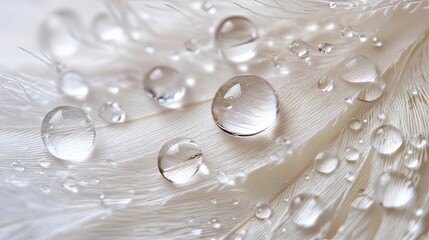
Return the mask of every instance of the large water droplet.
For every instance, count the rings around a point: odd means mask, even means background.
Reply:
[[[318,89],[319,89],[324,92],[331,92],[333,90],[334,86],[334,82],[332,78],[325,76],[318,80],[317,85]]]
[[[254,211],[255,217],[256,217],[261,220],[263,220],[267,219],[271,216],[272,212],[270,205],[268,202],[262,201],[263,202],[259,202],[255,205],[255,209]]]
[[[79,73],[75,71],[66,71],[59,76],[58,85],[59,90],[65,95],[69,97],[72,97],[78,99],[85,99],[89,91],[89,89],[88,85],[83,76]]]
[[[231,79],[222,85],[218,90],[213,100],[211,109],[213,118],[218,127],[230,134],[238,136],[251,136],[260,133],[272,125],[276,119],[279,111],[279,103],[277,94],[270,84],[265,79],[252,75],[241,75]]]
[[[316,225],[320,217],[324,211],[324,208],[318,196],[311,194],[303,193],[294,197],[290,203],[289,208],[289,213],[293,221],[297,226],[305,228],[310,228]]]
[[[134,198],[134,190],[104,190],[100,195],[100,200],[105,206],[112,207],[121,207],[126,205],[130,203]]]
[[[99,112],[99,116],[104,120],[107,122],[112,123],[121,123],[125,121],[126,116],[125,112],[119,104],[115,102],[106,102],[100,107]]]
[[[92,32],[98,40],[108,42],[123,42],[126,40],[126,36],[123,30],[109,15],[105,13],[101,13],[94,17],[93,21],[92,22]]]
[[[373,149],[379,153],[384,154],[391,154],[397,151],[401,146],[403,142],[403,138],[400,131],[395,127],[390,125],[384,125],[380,127],[379,127],[372,132],[370,142]]]
[[[54,109],[47,114],[44,119],[41,128],[41,136],[47,150],[54,156],[60,159],[67,160],[84,160],[87,155],[91,152],[94,144],[96,134],[94,125],[88,115],[80,109],[69,106],[61,106]]]
[[[338,158],[326,152],[319,152],[315,158],[315,169],[321,173],[328,174],[332,173],[337,167],[338,163]]]
[[[256,30],[252,23],[246,18],[238,16],[233,16],[235,17],[230,17],[222,21],[218,26],[215,33],[216,46],[225,59],[232,62],[244,62],[249,60],[253,58],[256,54],[258,35]]]
[[[374,202],[373,198],[365,194],[361,194],[363,195],[360,195],[352,202],[351,207],[357,210],[364,210],[369,209],[372,205],[373,207]]]
[[[143,82],[143,86],[145,94],[160,104],[166,107],[172,108],[176,108],[181,106],[181,102],[186,92],[186,83],[183,77],[173,68],[166,66],[158,66],[153,68],[148,72],[144,78]]]
[[[82,33],[82,26],[80,20],[77,15],[73,12],[69,10],[59,10],[49,15],[42,23],[40,27],[39,38],[39,42],[41,46],[42,50],[50,54],[55,57],[65,57],[69,56],[73,54],[77,51],[79,47],[79,42],[73,37]]]
[[[414,147],[419,149],[425,147],[427,143],[426,137],[421,134],[415,134],[411,136],[410,141],[411,145]]]
[[[359,159],[360,155],[359,151],[356,148],[352,147],[347,147],[344,152],[344,158],[348,161],[355,161]]]
[[[386,172],[381,174],[378,180],[376,188],[376,198],[384,207],[389,208],[397,208],[402,207],[409,203],[415,196],[416,193],[415,184],[408,178],[395,172]]]
[[[357,97],[358,100],[365,102],[372,102],[380,98],[383,94],[384,90],[386,86],[385,82],[382,79],[378,78],[375,81],[368,86],[361,90]]]
[[[78,189],[75,178],[74,178],[70,176],[68,177],[66,177],[62,182],[62,187],[66,188],[65,189],[74,193],[77,193],[78,191]]]
[[[373,83],[377,79],[379,75],[375,65],[370,59],[365,56],[361,55],[356,55],[351,57],[341,66],[340,71],[340,75],[343,80],[347,82],[354,83]]]
[[[203,160],[201,150],[199,145],[192,140],[188,138],[183,137],[179,137],[171,140],[164,144],[159,153],[158,158],[158,168],[163,177],[169,181],[177,184],[188,182],[199,170]]]

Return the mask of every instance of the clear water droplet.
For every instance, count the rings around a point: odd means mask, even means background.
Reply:
[[[225,184],[229,182],[230,180],[228,176],[225,172],[221,171],[217,174],[217,181],[222,184]]]
[[[381,121],[385,119],[386,119],[386,115],[382,112],[379,112],[381,113],[377,113],[379,114],[377,115],[379,120]]]
[[[328,5],[328,7],[332,9],[336,8],[337,4],[334,2],[330,2]]]
[[[46,194],[49,194],[51,191],[50,186],[46,184],[42,183],[41,185],[40,183],[40,190]]]
[[[112,18],[109,14],[105,13],[101,13],[101,14],[96,15],[93,19],[91,24],[92,32],[93,33],[95,38],[101,41],[108,42],[124,42],[127,38],[124,31],[123,30]]]
[[[216,12],[216,8],[213,5],[211,1],[203,1],[201,5],[201,9],[206,12],[210,14],[214,14]]]
[[[185,42],[185,47],[187,51],[194,53],[198,53],[200,49],[198,44],[196,40],[195,39],[191,39]]]
[[[76,182],[75,178],[74,178],[70,176],[68,177],[66,177],[62,182],[62,187],[63,187],[67,190],[71,192],[76,193],[79,191]]]
[[[103,205],[109,207],[121,207],[125,206],[131,202],[134,198],[135,194],[134,190],[129,190],[123,189],[121,190],[104,190],[100,195],[100,200]]]
[[[360,158],[360,154],[358,150],[356,148],[352,147],[347,147],[344,152],[344,157],[347,161],[351,161],[352,162],[356,161]]]
[[[47,16],[42,23],[39,30],[39,42],[43,51],[48,53],[53,56],[58,58],[70,56],[78,51],[80,44],[74,36],[78,36],[82,31],[82,25],[77,15],[73,12],[69,10],[61,10],[54,12]]]
[[[289,213],[293,222],[298,226],[304,228],[309,228],[313,227],[317,224],[319,220],[321,215],[323,214],[324,210],[323,204],[321,203],[320,199],[317,195],[305,193],[301,193],[293,198],[289,206]]]
[[[38,162],[39,166],[46,169],[50,167],[51,163],[51,161],[44,157],[43,157],[39,159]]]
[[[41,128],[41,136],[45,146],[49,153],[60,159],[67,160],[84,160],[93,148],[96,134],[94,125],[88,115],[80,109],[70,106],[61,106],[54,109],[47,114],[44,119]]]
[[[202,229],[195,229],[191,231],[192,235],[196,236],[200,236],[202,233]]]
[[[11,164],[12,168],[16,171],[22,172],[25,171],[26,167],[24,163],[20,160],[17,160],[15,161]]]
[[[263,220],[267,219],[271,216],[272,212],[272,211],[271,207],[269,203],[264,201],[260,201],[262,202],[258,202],[255,206],[255,210],[254,211],[255,217],[261,220]]]
[[[214,205],[217,205],[218,203],[217,199],[213,199],[215,198],[211,199],[210,198],[210,203]]]
[[[102,105],[101,106],[99,110],[99,116],[104,120],[109,123],[121,123],[125,121],[126,115],[120,104],[115,102],[107,102]]]
[[[160,104],[166,107],[172,108],[176,108],[181,106],[181,101],[185,95],[186,91],[186,83],[184,79],[174,68],[166,66],[158,66],[151,69],[145,76],[143,81],[144,91],[146,95],[153,99]]]
[[[365,194],[361,194],[363,195],[360,195],[352,202],[351,207],[357,210],[366,210],[372,207],[374,203],[374,199],[371,197]]]
[[[358,100],[365,102],[372,102],[377,100],[383,95],[386,84],[382,79],[378,78],[375,81],[368,86],[361,90],[357,97]]]
[[[344,26],[342,30],[341,29],[341,33],[342,37],[347,38],[352,38],[355,34],[354,30],[350,27],[348,26]]]
[[[239,204],[239,200],[237,199],[232,199],[232,204],[235,206]]]
[[[59,76],[58,85],[59,90],[66,96],[81,100],[86,98],[88,94],[89,90],[88,84],[87,83],[83,76],[79,73],[75,71],[70,70],[64,72]]]
[[[324,92],[331,92],[333,90],[334,86],[334,80],[332,78],[325,76],[318,80],[317,85],[318,89],[319,89]]]
[[[413,169],[418,169],[420,167],[421,163],[419,159],[414,156],[408,155],[407,154],[404,158],[404,164],[407,168],[411,169],[415,170]]]
[[[355,179],[355,175],[351,172],[347,172],[345,176],[346,181],[351,182],[353,182]]]
[[[272,61],[275,68],[279,69],[279,71],[283,74],[287,74],[289,73],[289,69],[287,60],[287,56],[283,54],[277,54],[272,57]]]
[[[259,133],[265,130],[275,122],[279,111],[279,103],[277,93],[266,80],[254,75],[241,75],[233,78],[224,83],[218,90],[213,100],[211,108],[213,119],[218,127],[229,134],[237,136],[251,136]]]
[[[400,148],[403,143],[403,138],[401,132],[395,127],[391,125],[384,125],[375,129],[371,135],[371,141],[370,139],[371,146],[374,150],[381,154],[391,154],[395,152]]]
[[[158,158],[158,168],[163,177],[169,181],[177,184],[189,182],[193,176],[198,172],[202,164],[203,160],[201,149],[199,145],[192,140],[188,138],[183,137],[179,137],[171,140],[164,144],[159,153]]]
[[[352,83],[374,83],[379,76],[377,69],[375,65],[372,60],[365,56],[361,55],[354,55],[344,62],[339,71],[342,79],[347,82]]]
[[[354,100],[354,98],[349,97],[345,97],[345,100],[346,104],[351,105],[353,104]]]
[[[216,218],[212,218],[209,223],[211,224],[214,229],[218,229],[222,226],[221,225],[220,221]]]
[[[319,52],[324,53],[331,53],[333,51],[333,47],[334,47],[332,44],[328,43],[320,43],[318,46],[318,48]]]
[[[258,42],[258,34],[256,29],[254,26],[246,17],[235,16],[224,19],[218,26],[215,32],[215,39],[216,45],[218,49],[224,58],[228,61],[238,63],[247,61],[251,59],[256,55],[256,51]]]
[[[368,40],[368,36],[364,34],[359,34],[359,40],[362,42],[367,42]]]
[[[317,154],[315,158],[315,169],[319,172],[325,174],[329,174],[331,173],[337,168],[338,164],[338,158],[326,152],[321,152]]]
[[[404,206],[408,204],[414,198],[416,194],[416,190],[415,185],[410,179],[398,173],[394,172],[386,172],[381,174],[378,180],[376,187],[376,196],[377,200],[381,203],[383,207],[388,208],[399,208]]]
[[[375,47],[381,47],[383,43],[382,42],[381,40],[376,37],[373,37],[372,41],[372,45]]]
[[[310,46],[306,43],[302,41],[294,40],[290,45],[289,50],[295,55],[304,60],[308,60],[309,59],[310,51]]]
[[[411,85],[407,87],[409,88],[407,89],[409,94],[412,96],[418,96],[419,94],[419,90],[415,85]]]
[[[411,136],[410,141],[411,145],[416,148],[420,149],[426,146],[427,145],[427,141],[425,137],[421,134],[415,134]]]

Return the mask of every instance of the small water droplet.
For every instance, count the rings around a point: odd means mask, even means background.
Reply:
[[[411,143],[413,147],[420,149],[426,146],[427,145],[427,141],[425,137],[421,134],[413,134],[410,139],[410,143]]]
[[[407,155],[404,158],[404,164],[407,168],[412,169],[417,169],[419,168],[421,164],[419,159],[413,156]]]
[[[75,178],[74,178],[70,176],[68,177],[66,177],[62,182],[62,187],[66,188],[65,189],[74,193],[77,193],[78,191],[78,189]]]
[[[108,42],[124,42],[127,38],[124,31],[123,30],[112,18],[109,14],[105,13],[103,13],[96,15],[93,19],[91,24],[92,34],[93,32],[95,38],[101,41]]]
[[[418,96],[419,92],[418,88],[414,85],[410,85],[407,90],[408,90],[408,93],[412,96]]]
[[[18,160],[14,161],[11,165],[12,167],[15,171],[19,171],[21,172],[25,171],[26,168],[24,163],[20,160]]]
[[[88,115],[80,109],[69,106],[61,106],[54,109],[47,114],[44,119],[41,128],[41,136],[47,150],[54,156],[60,159],[67,160],[83,160],[92,150],[94,143],[96,134],[94,125]]]
[[[218,203],[217,199],[214,199],[214,198],[210,200],[210,203],[214,205],[217,205]]]
[[[201,9],[206,12],[210,14],[214,14],[216,11],[216,7],[215,9],[212,3],[213,2],[207,1],[203,1],[201,5]]]
[[[321,152],[317,154],[315,158],[315,169],[321,173],[328,174],[332,173],[337,167],[338,163],[338,158],[326,152]]]
[[[410,179],[398,173],[394,172],[386,172],[381,174],[378,180],[376,187],[376,196],[377,200],[381,203],[383,207],[388,208],[399,208],[404,206],[410,202],[414,198],[416,194],[416,190],[415,185]]]
[[[383,43],[382,42],[381,40],[376,37],[373,37],[372,40],[372,45],[375,47],[381,47]]]
[[[218,49],[224,58],[228,61],[238,63],[247,61],[251,59],[256,55],[256,50],[258,41],[258,36],[256,28],[254,26],[246,17],[235,16],[224,19],[218,26],[215,32],[215,39],[216,45]]]
[[[351,105],[353,104],[354,100],[354,98],[349,97],[345,97],[345,100],[346,104]]]
[[[194,53],[198,53],[200,49],[199,50],[199,46],[196,40],[195,39],[191,39],[185,42],[185,47],[187,51]]]
[[[318,80],[317,85],[318,89],[319,89],[324,92],[331,92],[333,90],[334,86],[334,80],[332,78],[325,76]]]
[[[89,88],[88,84],[84,78],[81,74],[75,71],[70,70],[64,72],[59,76],[58,85],[59,90],[66,96],[78,99],[84,99],[88,96]]]
[[[99,116],[104,120],[109,123],[121,123],[125,121],[126,115],[120,104],[115,102],[107,102],[102,105],[101,106],[99,110]]]
[[[348,161],[357,161],[359,159],[360,155],[359,151],[356,148],[352,147],[347,147],[344,152],[344,158]]]
[[[294,40],[290,45],[289,50],[295,55],[304,60],[308,60],[309,58],[310,52],[310,48],[308,44],[302,41]]]
[[[344,26],[342,30],[341,29],[341,33],[342,37],[347,38],[352,38],[355,34],[354,30],[350,27],[348,26]]]
[[[278,137],[275,141],[276,144],[282,146],[288,147],[292,145],[290,144],[292,144],[290,139],[286,137],[282,136]]]
[[[379,120],[381,121],[386,119],[386,115],[382,112],[379,112],[381,113],[377,113],[379,114],[377,115]]]
[[[214,229],[219,229],[221,226],[221,224],[217,218],[212,218],[209,223],[211,224]]]
[[[364,34],[359,34],[359,40],[362,42],[366,42],[368,40],[368,36]]]
[[[279,103],[277,93],[266,80],[254,75],[241,75],[233,78],[224,83],[218,90],[213,100],[211,108],[213,119],[218,127],[227,133],[236,136],[250,136],[255,135],[265,130],[275,122],[279,111]]]
[[[128,190],[122,189],[124,190],[104,190],[100,195],[100,200],[103,205],[109,207],[121,207],[126,205],[130,203],[134,198],[135,194],[134,190]]]
[[[400,148],[403,143],[403,138],[400,131],[395,127],[390,125],[384,125],[375,129],[371,135],[371,141],[370,139],[371,146],[374,150],[381,154],[391,154],[395,152]]]
[[[287,56],[283,54],[278,54],[280,55],[275,55],[272,57],[272,61],[275,68],[279,69],[279,71],[283,74],[287,74],[289,73],[289,69],[287,60]]]
[[[337,4],[334,2],[329,2],[328,7],[332,9],[336,8]]]
[[[151,69],[145,76],[143,82],[144,90],[145,94],[158,103],[166,107],[172,108],[176,108],[181,106],[181,101],[185,95],[186,91],[186,83],[183,77],[173,68],[166,66],[158,66]]]
[[[318,223],[320,217],[324,211],[324,208],[321,202],[319,197],[317,195],[305,193],[301,193],[293,198],[289,206],[289,213],[294,223],[298,226],[304,228],[310,228],[314,226]]]
[[[40,190],[46,194],[49,194],[51,191],[50,186],[46,184],[42,183],[41,185],[40,183]]]
[[[370,208],[374,203],[374,199],[371,197],[365,194],[361,194],[363,195],[360,195],[352,202],[351,207],[357,210],[366,210]]]
[[[371,83],[375,82],[379,75],[375,65],[372,60],[365,56],[361,55],[354,55],[344,62],[340,69],[340,75],[343,80],[350,83]]]
[[[319,52],[324,53],[331,53],[333,49],[333,45],[329,43],[320,43],[318,46],[318,48]]]
[[[230,180],[228,176],[225,172],[221,171],[217,174],[217,181],[222,184],[225,184],[229,182]]]
[[[235,206],[239,204],[239,200],[237,199],[232,199],[232,204]]]
[[[255,210],[254,211],[255,217],[261,220],[263,220],[267,219],[271,216],[272,212],[272,211],[271,207],[269,203],[264,201],[260,201],[262,202],[258,202],[255,206]]]
[[[39,159],[38,162],[39,166],[46,169],[50,167],[51,163],[50,160],[46,159],[48,158],[43,157]]]
[[[354,174],[351,172],[347,172],[345,176],[346,181],[351,182],[353,182],[355,178]]]
[[[164,144],[159,153],[158,158],[158,168],[163,177],[169,181],[175,183],[185,183],[191,180],[192,177],[196,175],[200,168],[202,164],[203,160],[201,149],[199,145],[192,140],[188,138],[183,137],[179,137],[171,140]]]

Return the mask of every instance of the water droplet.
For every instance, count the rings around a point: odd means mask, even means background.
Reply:
[[[232,204],[235,206],[239,204],[239,200],[237,199],[232,199]]]
[[[365,56],[361,55],[356,55],[349,58],[340,68],[340,75],[343,80],[350,83],[371,83],[375,82],[379,75],[375,65],[370,59]]]
[[[198,53],[200,49],[199,50],[199,46],[196,40],[195,39],[191,39],[185,42],[185,46],[186,50],[188,50],[190,52],[194,53]]]
[[[408,93],[412,96],[418,96],[419,92],[418,88],[414,85],[410,85],[408,88]]]
[[[186,91],[186,83],[182,76],[174,69],[170,67],[166,66],[158,66],[151,69],[145,76],[143,81],[144,91],[146,95],[153,99],[160,104],[166,107],[172,108],[176,108],[181,106],[181,101],[185,95]]]
[[[337,4],[334,2],[330,2],[328,5],[328,7],[332,9],[335,8],[336,8]]]
[[[290,49],[291,52],[300,58],[308,61],[310,52],[309,53],[310,48],[308,44],[302,41],[293,41],[290,45],[289,49]]]
[[[283,55],[285,54],[281,54],[279,55],[275,55],[272,57],[272,61],[275,68],[279,69],[282,74],[288,74],[289,72],[289,70],[287,60],[287,56]]]
[[[104,190],[100,195],[100,200],[103,205],[109,207],[121,207],[126,205],[130,203],[134,198],[135,194],[134,190]]]
[[[370,208],[374,203],[374,199],[371,197],[365,194],[361,194],[363,195],[360,195],[352,202],[351,207],[357,210],[365,210]]]
[[[350,97],[345,97],[345,101],[348,105],[352,105],[354,101],[354,99]]]
[[[349,128],[353,130],[358,131],[362,129],[362,124],[359,119],[353,118],[352,118],[349,123]]]
[[[106,102],[100,107],[99,112],[99,116],[104,120],[109,123],[121,123],[125,121],[126,116],[125,112],[119,104],[115,102]]]
[[[407,168],[412,169],[417,169],[419,168],[421,164],[419,159],[413,156],[407,155],[406,155],[404,159],[404,164]]]
[[[360,154],[358,150],[356,148],[352,147],[347,147],[344,152],[344,158],[348,161],[353,161],[351,162],[358,160],[360,156]]]
[[[351,172],[347,172],[345,176],[346,181],[351,182],[353,182],[355,178],[354,174]]]
[[[367,42],[368,38],[368,36],[364,34],[359,34],[359,40],[362,42]]]
[[[372,83],[368,86],[361,90],[357,97],[358,100],[365,102],[372,102],[379,99],[383,94],[384,90],[386,86],[385,82],[382,79],[378,78],[377,78],[374,83]]]
[[[42,23],[40,27],[39,38],[39,42],[43,51],[48,53],[55,57],[66,57],[71,55],[75,53],[79,48],[79,43],[74,36],[78,36],[82,31],[82,26],[80,20],[77,15],[73,12],[69,10],[59,10],[47,16]]]
[[[391,154],[397,151],[401,146],[403,142],[403,138],[400,131],[395,127],[390,125],[383,125],[374,130],[372,134],[371,133],[371,138],[370,142],[373,149],[379,153],[382,154]]]
[[[196,236],[200,236],[202,233],[202,229],[195,229],[191,231],[192,235]]]
[[[62,187],[66,188],[65,189],[74,193],[77,193],[78,191],[78,189],[75,178],[74,178],[70,176],[68,177],[66,177],[62,182]]]
[[[377,200],[381,203],[383,207],[388,208],[399,208],[404,206],[410,202],[414,198],[416,194],[415,184],[408,178],[395,172],[386,172],[381,174],[378,180],[376,187],[376,196]]]
[[[20,171],[21,172],[25,171],[25,167],[26,168],[24,164],[21,160],[17,160],[15,161],[11,164],[12,168],[16,171]]]
[[[66,96],[78,99],[84,99],[86,98],[89,91],[89,89],[88,85],[83,76],[79,73],[75,71],[69,71],[63,72],[59,77],[58,86],[59,90]]]
[[[109,14],[105,13],[101,13],[94,17],[91,24],[92,32],[93,33],[95,38],[101,41],[110,42],[124,42],[127,38],[124,31],[123,30],[112,18]]]
[[[203,160],[201,150],[199,145],[192,140],[188,138],[183,137],[179,137],[171,140],[164,144],[159,153],[158,158],[158,168],[163,177],[169,181],[177,184],[188,182],[199,170]]]
[[[414,134],[410,139],[410,144],[411,142],[412,146],[419,149],[425,147],[427,145],[427,141],[425,137],[421,134]]]
[[[275,143],[278,145],[282,146],[287,147],[291,146],[292,143],[290,139],[286,137],[282,136],[279,136],[281,137],[276,138]]]
[[[324,53],[331,53],[333,49],[333,45],[329,43],[320,43],[318,46],[318,48],[319,52]]]
[[[386,115],[382,112],[379,112],[381,113],[377,113],[379,114],[377,115],[379,120],[381,121],[385,119],[386,119]]]
[[[43,183],[41,184],[40,185],[40,190],[46,194],[49,194],[51,191],[50,187],[49,186],[49,185]]]
[[[38,162],[39,166],[46,169],[50,167],[51,163],[47,158],[43,157],[39,159]]]
[[[328,153],[324,152],[321,152],[317,154],[315,158],[315,169],[321,173],[328,174],[332,173],[337,167],[338,163],[338,158]]]
[[[258,36],[257,31],[251,22],[247,18],[238,16],[236,16],[227,18],[220,23],[217,28],[215,33],[215,37],[216,45],[218,49],[224,58],[228,61],[238,63],[247,61],[251,59],[256,55],[256,50],[258,41]]]
[[[318,89],[319,89],[324,92],[331,92],[333,90],[334,86],[334,80],[332,78],[325,76],[318,80],[317,85]]]
[[[210,14],[214,14],[216,11],[216,7],[215,9],[212,3],[213,2],[207,1],[203,1],[201,5],[201,9],[206,12]]]
[[[381,47],[383,43],[381,43],[383,42],[376,37],[373,37],[372,41],[372,45],[375,47]]]
[[[210,202],[211,204],[216,205],[217,205],[218,202],[217,199],[211,199]]]
[[[324,211],[324,208],[321,202],[319,197],[315,195],[306,193],[302,193],[294,197],[290,203],[289,208],[289,213],[294,223],[298,226],[304,228],[311,228],[317,224],[320,217]]]
[[[263,220],[267,219],[271,216],[272,212],[272,210],[270,205],[268,202],[262,201],[263,202],[259,202],[255,205],[255,209],[254,211],[255,217],[261,220]]]
[[[341,35],[345,38],[352,38],[355,34],[355,33],[352,28],[348,26],[344,26],[342,30],[341,31]]]
[[[88,115],[80,109],[69,106],[60,106],[49,112],[44,118],[41,129],[41,136],[47,150],[54,156],[60,159],[67,160],[83,160],[92,150],[94,143],[96,134],[94,125]]]
[[[214,229],[219,229],[221,226],[221,224],[217,218],[212,218],[209,223],[211,224]]]
[[[222,184],[225,184],[229,182],[230,180],[228,176],[225,172],[221,171],[220,171],[217,176],[217,181]]]
[[[254,75],[241,75],[233,78],[224,83],[218,90],[213,100],[211,109],[213,118],[217,126],[229,134],[239,136],[251,136],[259,133],[265,130],[273,124],[277,117],[279,110],[279,103],[277,93],[266,80]]]

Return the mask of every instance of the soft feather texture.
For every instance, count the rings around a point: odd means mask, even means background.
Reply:
[[[153,1],[106,1],[107,8],[120,26],[127,31],[129,40],[119,44],[104,44],[93,39],[90,28],[76,37],[82,48],[74,55],[58,61],[84,74],[89,82],[91,95],[85,102],[69,99],[59,93],[56,86],[57,73],[34,59],[31,68],[16,70],[4,67],[1,85],[2,99],[0,162],[2,180],[0,184],[2,211],[0,218],[0,238],[5,239],[139,239],[143,238],[160,239],[240,238],[251,239],[309,239],[326,238],[349,239],[415,239],[427,232],[428,191],[424,184],[427,180],[427,147],[420,151],[409,146],[410,137],[417,132],[428,137],[428,62],[427,15],[426,1],[353,1],[349,4],[338,2],[336,8],[328,8],[328,2],[310,1],[215,1],[216,14],[209,14],[200,10],[201,2]],[[281,105],[277,123],[268,130],[252,138],[237,138],[227,135],[215,126],[210,113],[211,99],[219,86],[233,76],[242,73],[257,74],[267,79],[278,92]],[[88,160],[79,164],[54,159],[45,149],[40,137],[40,125],[45,113],[59,105],[73,105],[84,108],[96,123],[97,137],[95,148]],[[246,15],[259,30],[260,51],[255,61],[239,66],[225,62],[214,49],[213,32],[218,21],[229,15]],[[158,151],[165,142],[177,136],[191,137],[202,147],[205,167],[191,183],[177,186],[164,180],[158,172],[156,162]],[[345,97],[355,97],[362,88],[335,77],[334,90],[328,94],[317,89],[316,82],[322,75],[337,76],[338,70],[346,59],[353,54],[362,54],[372,59],[387,85],[382,98],[370,104],[356,100],[351,104],[346,104]],[[195,79],[195,85],[190,84],[185,107],[176,110],[163,108],[144,96],[141,89],[141,78],[152,66],[163,63],[175,67],[187,77]],[[414,181],[418,195],[405,209],[391,210],[376,204],[368,211],[358,211],[350,207],[352,201],[363,192],[375,198],[378,176],[388,169],[399,172]],[[294,226],[289,205],[298,193],[311,193],[318,196],[324,208],[321,221],[309,230]],[[405,138],[405,146],[392,156],[381,156],[370,148],[370,135],[375,128],[386,123],[396,126]],[[128,119],[124,124],[106,125],[98,116],[98,107],[107,100],[119,102],[127,112]],[[329,175],[319,174],[314,167],[314,158],[318,152],[328,150],[340,158],[338,168]],[[383,41],[383,46],[375,49],[370,42],[360,42],[356,36],[350,39],[341,38],[342,25],[350,25],[357,31],[371,36],[375,35]],[[300,59],[287,49],[293,40],[304,40],[311,46],[309,63]],[[269,219],[262,221],[254,217],[254,207],[257,201],[270,201],[273,214]],[[403,167],[406,151],[411,148],[417,155],[422,167],[414,171]],[[353,164],[344,160],[344,149],[349,146],[357,147],[361,158]],[[348,129],[350,118],[368,119],[359,133]],[[195,54],[185,50],[184,43],[193,37],[200,46],[200,53]],[[320,42],[332,43],[335,50],[330,54],[320,54],[316,48]],[[76,181],[77,193],[68,192],[62,185],[63,180],[71,177]],[[282,57],[287,71],[280,72],[272,63],[273,54]],[[89,16],[104,10],[98,2],[84,15]],[[25,171],[16,171],[11,165],[19,159],[25,166]],[[213,228],[210,222],[214,217],[221,223],[220,228]],[[291,145],[282,145],[278,137],[290,139]],[[419,90],[417,96],[410,95],[410,86]],[[344,180],[348,172],[355,177],[351,182]],[[109,87],[118,87],[119,93],[112,93]],[[379,113],[387,115],[385,120],[378,120]],[[50,167],[43,168],[40,163],[50,162]],[[415,216],[416,209],[422,209],[422,215]]]

